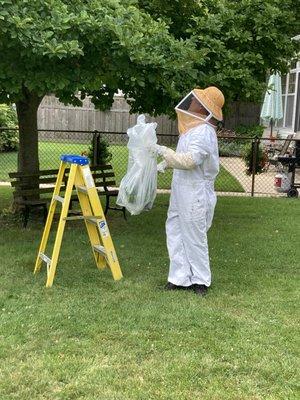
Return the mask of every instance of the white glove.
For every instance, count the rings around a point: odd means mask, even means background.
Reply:
[[[155,145],[152,145],[148,147],[148,151],[154,155],[161,155],[159,156],[163,155],[167,148],[166,146],[161,146],[157,144],[153,144]]]
[[[159,156],[163,156],[167,149],[167,147],[166,146],[156,145],[157,153]]]
[[[166,161],[165,160],[163,161],[158,164],[157,165],[157,171],[161,173],[164,173],[166,168],[167,168],[168,165]]]

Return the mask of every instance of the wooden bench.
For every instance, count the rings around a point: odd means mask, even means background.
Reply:
[[[23,215],[23,224],[25,228],[28,222],[30,211],[34,208],[42,208],[44,221],[45,222],[47,217],[48,211],[47,207],[51,200],[54,187],[57,177],[58,169],[51,169],[49,170],[41,170],[35,174],[24,174],[16,172],[9,173],[9,177],[12,179],[11,184],[14,189],[13,194],[15,203],[21,207]],[[106,199],[105,209],[104,213],[107,214],[109,210],[115,210],[122,211],[125,219],[126,219],[126,212],[125,208],[114,207],[110,206],[110,198],[118,196],[118,188],[116,188],[115,175],[111,165],[98,165],[90,167],[99,195],[104,195]],[[65,191],[68,177],[69,169],[66,169],[61,189],[61,193]],[[74,202],[78,201],[78,198],[75,191],[71,198],[70,209],[71,211]],[[28,184],[32,183],[35,179],[38,183],[38,188],[32,189],[28,188]]]

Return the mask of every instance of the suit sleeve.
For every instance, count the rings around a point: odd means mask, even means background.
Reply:
[[[200,165],[204,162],[205,158],[209,156],[210,152],[210,140],[209,127],[206,125],[202,125],[190,135],[188,147],[187,152],[183,153],[177,153],[171,149],[166,148],[162,154],[167,164],[167,168],[183,169],[187,170],[192,169]]]
[[[209,156],[211,147],[210,144],[210,140],[209,127],[206,125],[202,125],[199,129],[191,134],[190,140],[188,146],[188,151],[191,155],[194,162],[197,166],[202,164],[207,157]]]

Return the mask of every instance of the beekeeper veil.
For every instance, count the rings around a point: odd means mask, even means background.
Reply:
[[[222,112],[222,107],[224,103],[224,97],[221,91],[215,87],[209,87],[205,89],[193,89],[175,108],[178,120],[178,129],[180,134],[183,134],[200,124],[208,124],[215,127],[215,120],[222,121],[223,117]]]

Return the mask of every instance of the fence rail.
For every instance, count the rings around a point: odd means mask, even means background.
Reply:
[[[275,176],[282,170],[288,172],[286,166],[277,161],[277,155],[294,155],[297,144],[300,148],[300,141],[293,139],[279,139],[273,140],[247,137],[225,136],[218,136],[220,160],[220,172],[216,182],[216,191],[233,195],[245,195],[250,196],[265,195],[269,196],[286,195],[278,192],[274,186]],[[111,160],[116,176],[118,185],[126,172],[128,155],[127,146],[127,132],[109,132],[87,131],[45,129],[39,131],[39,153],[40,169],[58,168],[60,154],[67,153],[86,154],[90,152],[92,142],[96,137],[104,139],[109,145],[109,150],[112,156]],[[2,138],[7,131],[18,131],[10,128],[0,128],[0,182],[9,182],[8,173],[17,171],[17,151],[1,151]],[[158,143],[175,148],[178,140],[178,135],[158,134]],[[168,171],[158,177],[158,189],[169,189],[171,184],[172,172]],[[300,182],[299,171],[298,167],[295,173],[295,181]],[[95,157],[96,151],[90,156]],[[246,165],[245,154],[247,161]]]

